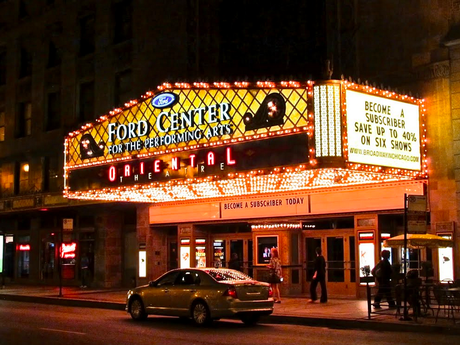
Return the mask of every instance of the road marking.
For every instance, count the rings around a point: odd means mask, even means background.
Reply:
[[[85,335],[86,333],[70,331],[56,329],[44,328],[39,328],[42,330],[58,332],[67,333],[82,335]]]

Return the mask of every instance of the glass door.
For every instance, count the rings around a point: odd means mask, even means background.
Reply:
[[[314,273],[314,261],[316,257],[316,248],[320,246],[323,255],[326,261],[326,276],[328,295],[335,296],[356,296],[356,275],[355,252],[355,238],[353,235],[353,230],[327,230],[325,231],[310,231],[305,240],[305,280],[304,291],[308,292],[310,283]]]

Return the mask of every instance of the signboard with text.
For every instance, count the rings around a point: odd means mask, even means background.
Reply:
[[[350,162],[420,171],[422,158],[421,152],[420,115],[419,105],[351,90],[346,90],[347,127],[348,143],[348,158]]]
[[[427,229],[427,223],[426,219],[427,215],[427,199],[425,195],[407,195],[407,227],[408,233],[426,233]]]

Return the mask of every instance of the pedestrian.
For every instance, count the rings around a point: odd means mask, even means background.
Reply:
[[[371,273],[376,279],[378,286],[378,290],[375,296],[374,301],[374,308],[379,309],[381,308],[380,304],[383,296],[385,296],[388,303],[389,307],[393,308],[395,307],[395,303],[392,297],[391,285],[392,269],[391,265],[389,262],[390,252],[387,250],[383,250],[381,253],[381,261],[372,269]]]
[[[237,253],[233,253],[230,260],[229,260],[228,264],[228,268],[240,271],[242,271],[241,263],[240,261]]]
[[[310,303],[316,302],[317,298],[317,294],[316,290],[318,283],[320,283],[321,291],[320,303],[326,303],[327,301],[326,276],[326,263],[324,258],[322,255],[322,251],[320,247],[317,247],[315,250],[317,256],[314,261],[314,273],[310,287],[310,291],[311,297]]]
[[[279,286],[282,280],[282,272],[281,261],[279,257],[279,253],[277,248],[271,248],[270,264],[267,266],[269,269],[269,277],[268,281],[271,285],[274,296],[275,303],[281,303],[281,300]]]
[[[81,264],[81,273],[82,285],[79,287],[83,288],[87,288],[87,284],[89,267],[89,259],[86,253],[82,255],[80,266]]]

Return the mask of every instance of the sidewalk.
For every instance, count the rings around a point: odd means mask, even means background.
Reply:
[[[460,335],[460,313],[456,312],[458,319],[455,324],[452,319],[445,318],[442,309],[436,324],[434,316],[424,317],[419,317],[417,321],[401,321],[399,317],[395,317],[395,310],[383,310],[377,314],[372,314],[370,321],[368,318],[366,301],[355,299],[330,299],[327,304],[313,303],[308,303],[308,298],[304,296],[297,297],[284,297],[281,304],[275,304],[275,309],[273,314],[262,319],[261,323],[284,324],[291,324],[337,328],[364,329],[386,331],[434,332],[439,333]],[[84,289],[76,287],[62,287],[62,297],[59,297],[59,287],[10,285],[0,289],[0,300],[6,300],[63,305],[68,306],[110,309],[124,311],[125,303],[126,289]]]

